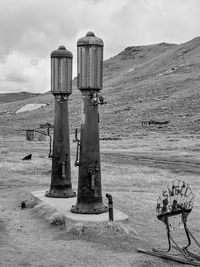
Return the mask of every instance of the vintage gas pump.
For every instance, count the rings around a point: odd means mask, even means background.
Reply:
[[[88,32],[85,37],[79,39],[77,43],[78,55],[78,63],[77,67],[78,71],[78,88],[82,94],[82,115],[81,122],[80,141],[78,138],[76,129],[76,138],[78,148],[76,153],[78,153],[75,165],[79,166],[78,189],[77,201],[76,205],[72,207],[71,211],[75,213],[88,214],[95,214],[107,212],[108,208],[102,203],[101,178],[100,151],[98,117],[98,104],[102,104],[102,98],[99,98],[99,92],[102,88],[103,58],[103,41],[99,38],[95,36],[93,32]]]
[[[55,98],[55,111],[54,126],[53,147],[52,164],[51,181],[50,190],[46,192],[45,196],[49,197],[62,198],[66,198],[73,197],[77,194],[72,190],[71,179],[70,152],[69,133],[68,103],[68,98],[72,91],[72,53],[67,50],[64,46],[60,46],[59,48],[51,53],[51,91]]]

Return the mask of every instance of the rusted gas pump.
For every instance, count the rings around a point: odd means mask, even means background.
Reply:
[[[101,178],[100,153],[98,117],[98,104],[102,103],[102,99],[99,95],[99,92],[102,88],[103,58],[103,41],[99,38],[95,36],[93,32],[88,32],[85,37],[79,39],[77,43],[78,55],[78,63],[77,67],[78,71],[78,88],[82,94],[82,112],[80,136],[80,141],[77,137],[77,129],[75,139],[77,143],[77,156],[75,165],[79,166],[78,189],[77,201],[76,205],[72,207],[71,211],[75,213],[88,214],[95,214],[107,212],[108,208],[104,205],[102,201]]]
[[[62,198],[66,198],[73,197],[77,194],[72,190],[71,179],[70,152],[69,133],[68,103],[68,98],[72,91],[72,53],[67,50],[64,46],[60,46],[59,48],[51,53],[51,91],[55,98],[55,111],[54,126],[53,147],[52,164],[51,181],[50,190],[46,192],[45,196],[49,197]]]

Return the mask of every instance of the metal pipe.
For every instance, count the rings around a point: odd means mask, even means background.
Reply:
[[[108,199],[108,206],[109,216],[109,220],[112,221],[114,220],[113,213],[113,204],[112,195],[108,194],[106,194],[106,196]]]

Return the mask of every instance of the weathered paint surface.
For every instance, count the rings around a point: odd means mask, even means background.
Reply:
[[[70,152],[69,130],[68,107],[68,99],[66,96],[58,95],[55,99],[55,107],[54,130],[53,149],[52,166],[51,181],[50,190],[46,194],[46,196],[51,197],[69,197],[76,196],[72,189],[71,180]]]
[[[101,174],[100,151],[99,135],[98,114],[98,105],[94,105],[93,98],[95,90],[82,90],[83,100],[83,104],[81,125],[80,146],[80,161],[78,183],[78,192],[77,201],[76,205],[72,208],[72,212],[79,213],[92,214],[106,212],[107,209],[102,202]]]

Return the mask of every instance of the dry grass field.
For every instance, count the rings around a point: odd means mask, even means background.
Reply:
[[[110,228],[107,232],[99,230],[84,234],[73,234],[66,223],[66,227],[53,226],[35,213],[30,200],[30,192],[43,189],[48,189],[50,181],[51,161],[48,157],[48,142],[27,142],[23,136],[5,138],[0,138],[1,149],[0,154],[0,250],[1,266],[79,266],[180,266],[178,264],[137,253],[136,248],[166,247],[167,243],[165,226],[157,220],[155,210],[157,198],[164,187],[175,179],[183,180],[190,184],[195,196],[195,205],[187,224],[200,241],[200,228],[199,224],[200,216],[200,186],[199,175],[200,171],[199,136],[190,136],[186,134],[181,136],[159,134],[155,132],[150,134],[142,134],[138,134],[132,139],[101,141],[102,177],[102,182],[104,202],[106,205],[105,193],[112,193],[115,207],[128,214],[129,219],[126,225],[136,231],[138,235],[113,232]],[[75,157],[75,144],[71,144],[72,154],[71,159],[73,188],[77,190],[77,169],[73,164]],[[33,155],[32,160],[27,162],[20,160],[29,153]],[[28,204],[26,209],[21,210],[20,205],[23,200]],[[180,231],[178,235],[182,236]]]

